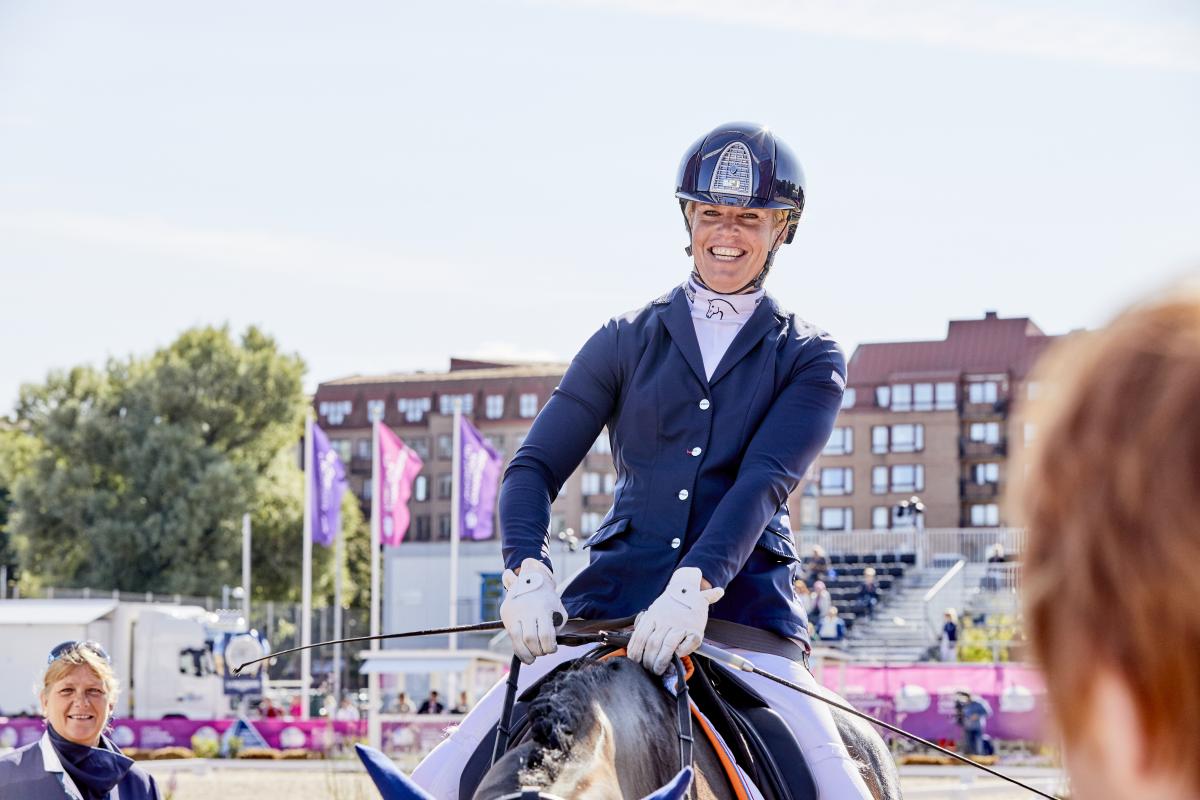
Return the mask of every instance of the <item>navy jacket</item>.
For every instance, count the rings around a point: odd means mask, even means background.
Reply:
[[[61,772],[47,772],[42,753],[42,739],[0,756],[0,800],[63,800],[69,796],[62,783]],[[154,780],[150,775],[135,765],[116,786],[115,793],[120,800],[161,800],[161,796]]]
[[[786,499],[826,443],[838,411],[845,382],[845,360],[838,346],[824,333],[780,308],[768,294],[735,337],[709,381],[706,377],[686,295],[681,286],[643,308],[608,321],[580,350],[506,470],[500,499],[505,565],[514,569],[529,556],[551,564],[546,546],[551,502],[607,424],[617,476],[613,507],[587,544],[591,549],[590,563],[564,588],[563,601],[570,615],[596,619],[633,615],[650,606],[677,567],[697,567],[709,582],[727,592],[710,610],[711,616],[773,631],[808,643],[806,615],[792,591],[798,556],[787,518]]]

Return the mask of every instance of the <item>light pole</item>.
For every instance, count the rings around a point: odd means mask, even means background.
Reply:
[[[918,496],[914,495],[908,499],[900,502],[896,507],[896,519],[911,519],[911,527],[916,530],[923,529],[923,516],[925,509],[924,504]]]

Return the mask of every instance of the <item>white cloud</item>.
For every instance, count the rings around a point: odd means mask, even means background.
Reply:
[[[614,8],[657,16],[684,17],[726,24],[746,24],[834,37],[952,47],[996,53],[1200,72],[1200,28],[1193,19],[1177,19],[1171,24],[1042,8],[1015,8],[1009,3],[954,0],[755,0],[735,4],[725,0],[579,0],[578,4]]]
[[[368,246],[290,233],[221,230],[191,227],[149,217],[129,217],[48,212],[0,213],[0,229],[13,234],[153,254],[179,262],[202,263],[208,268],[224,268],[297,278],[317,279],[346,286],[403,284],[409,288],[436,287],[450,265],[414,259],[388,250],[386,246]]]

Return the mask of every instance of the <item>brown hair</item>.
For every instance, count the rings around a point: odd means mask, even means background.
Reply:
[[[42,679],[42,685],[38,694],[43,698],[50,690],[51,686],[62,679],[75,668],[81,666],[88,667],[104,685],[109,715],[110,719],[119,694],[119,684],[114,670],[108,660],[84,643],[79,643],[67,650],[48,665]]]
[[[1200,783],[1200,680],[1196,679],[1200,643],[1200,604],[1197,600],[1195,572],[1200,565],[1200,294],[1176,295],[1128,310],[1101,332],[1074,335],[1054,348],[1039,365],[1039,400],[1033,411],[1035,441],[1030,451],[1022,513],[1030,535],[1023,576],[1026,610],[1034,652],[1044,667],[1054,715],[1067,741],[1077,741],[1087,720],[1090,694],[1099,669],[1108,670],[1124,681],[1136,703],[1145,740],[1161,766],[1175,767],[1197,788]]]

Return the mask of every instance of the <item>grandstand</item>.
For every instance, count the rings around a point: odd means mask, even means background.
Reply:
[[[809,588],[818,578],[824,582],[849,634],[843,641],[823,643],[843,651],[847,658],[860,661],[911,662],[935,659],[943,612],[952,607],[961,613],[963,634],[960,640],[960,657],[969,660],[1007,660],[1019,656],[1023,640],[1017,599],[1018,561],[1024,542],[1024,532],[1016,528],[879,531],[811,532],[797,538],[803,556],[800,572]],[[875,568],[880,600],[871,619],[859,594],[867,567]],[[813,560],[814,545],[825,550],[825,561]]]

